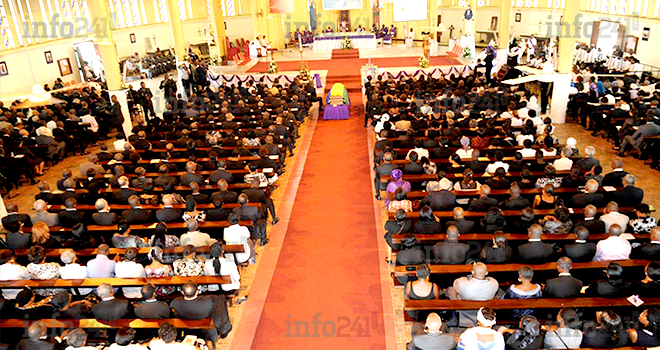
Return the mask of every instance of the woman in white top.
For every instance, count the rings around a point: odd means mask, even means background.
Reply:
[[[233,212],[229,215],[228,220],[231,226],[224,228],[223,240],[228,244],[242,244],[244,247],[244,253],[232,253],[237,264],[243,263],[249,260],[252,256],[254,243],[252,242],[250,233],[247,227],[239,225],[240,219],[239,214]]]
[[[240,288],[240,275],[237,266],[231,259],[227,259],[223,257],[224,253],[221,243],[215,242],[210,248],[210,254],[212,258],[205,261],[204,270],[204,275],[209,276],[229,276],[231,280],[231,283],[221,285],[222,291],[232,291]],[[208,290],[212,292],[220,290],[218,285],[209,285]]]
[[[497,350],[505,350],[505,342],[502,334],[492,329],[496,322],[495,312],[491,309],[487,307],[482,307],[477,314],[477,326],[466,330],[461,334],[456,350],[478,350],[482,349]]]
[[[407,48],[408,48],[412,47],[414,40],[415,34],[413,30],[413,28],[411,28],[405,40],[405,44]]]
[[[583,334],[580,330],[582,323],[579,318],[577,312],[571,308],[562,308],[556,317],[557,325],[547,326],[549,325],[542,325],[542,329],[546,331],[544,339],[544,349],[575,349],[580,348],[583,337]]]
[[[471,159],[472,157],[473,150],[470,146],[470,140],[468,137],[464,136],[460,139],[460,142],[462,146],[462,148],[457,150],[455,153],[462,159]]]

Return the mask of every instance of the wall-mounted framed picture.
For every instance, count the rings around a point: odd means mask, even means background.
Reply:
[[[72,74],[72,69],[69,58],[58,59],[58,65],[60,72],[61,76],[64,76]]]
[[[644,27],[643,29],[642,36],[642,40],[644,41],[648,41],[649,39],[650,31],[650,27]]]
[[[521,22],[521,17],[522,17],[521,13],[516,13],[515,16],[515,22]]]
[[[132,43],[136,43],[136,37],[134,33],[131,33],[130,36],[130,42]]]
[[[9,74],[6,62],[2,61],[4,62],[0,62],[0,76],[7,76]]]
[[[51,64],[55,61],[53,61],[53,57],[51,51],[48,51],[44,52],[45,59],[47,63],[47,64]]]

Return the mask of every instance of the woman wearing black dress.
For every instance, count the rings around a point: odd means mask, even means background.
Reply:
[[[395,250],[399,250],[401,245],[392,243],[392,236],[396,234],[406,234],[410,232],[412,228],[412,222],[407,219],[406,211],[399,209],[395,214],[395,220],[390,220],[386,222],[385,227],[386,233],[384,237],[386,241],[391,248]]]
[[[622,319],[617,314],[610,310],[596,312],[596,322],[589,322],[585,323],[584,334],[581,346],[581,348],[606,348],[621,347],[627,345],[629,341],[628,334],[624,331]]]
[[[656,347],[660,345],[660,309],[655,308],[651,308],[644,311],[640,314],[638,319],[640,323],[639,330],[635,329],[630,329],[627,331],[631,342],[638,346],[649,347]]]
[[[511,247],[507,245],[507,239],[505,234],[501,231],[496,231],[493,235],[493,245],[485,247],[481,252],[480,255],[481,260],[487,264],[498,263],[505,263],[509,262],[512,258],[513,252]]]

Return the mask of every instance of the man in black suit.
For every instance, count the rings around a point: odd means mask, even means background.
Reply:
[[[615,201],[619,204],[620,207],[637,207],[643,201],[644,195],[644,191],[640,188],[635,187],[636,177],[632,174],[627,174],[623,177],[622,184],[624,188],[616,192],[616,197]]]
[[[437,243],[433,248],[433,264],[464,264],[466,260],[469,247],[467,244],[458,242],[458,237],[460,236],[458,228],[452,225],[447,228],[446,233],[446,241]]]
[[[595,219],[595,215],[597,214],[597,208],[593,205],[587,205],[584,209],[584,218],[577,221],[576,226],[582,226],[587,228],[591,234],[600,234],[606,232],[604,222]]]
[[[118,203],[126,203],[129,197],[133,195],[137,195],[137,192],[129,188],[129,179],[125,176],[120,176],[117,181],[120,187],[118,190],[113,191],[113,195],[115,199]]]
[[[479,150],[474,149],[472,155],[472,159],[474,159],[470,162],[465,164],[465,167],[470,169],[476,174],[480,174],[484,173],[488,165],[484,163],[479,160],[480,154]]]
[[[65,190],[64,183],[65,180],[72,178],[72,172],[70,169],[66,169],[62,171],[62,177],[57,183],[57,189],[61,191],[63,191]]]
[[[108,148],[106,144],[102,143],[100,146],[100,150],[101,151],[96,154],[100,162],[106,162],[112,159],[113,159],[113,154],[109,152],[108,153]]]
[[[418,163],[419,159],[419,156],[417,152],[413,151],[411,151],[408,157],[410,161],[410,162],[405,165],[404,168],[404,173],[409,174],[420,174],[424,173],[424,170],[422,166]]]
[[[195,182],[199,184],[203,183],[204,181],[203,177],[200,175],[195,173],[196,167],[197,169],[197,164],[194,162],[190,161],[186,163],[186,169],[187,173],[183,175],[181,175],[180,179],[180,183],[184,185],[190,184],[191,182]]]
[[[623,160],[619,157],[615,157],[612,162],[613,171],[603,176],[602,186],[610,186],[617,187],[621,186],[623,178],[627,173],[627,172],[623,170]]]
[[[186,195],[186,200],[191,199],[195,200],[196,203],[199,204],[209,203],[210,201],[209,196],[205,194],[200,193],[199,190],[200,185],[196,182],[192,182],[188,184],[188,185],[192,193],[187,196]]]
[[[233,177],[232,173],[228,172],[226,169],[226,162],[223,160],[218,160],[217,163],[217,169],[210,173],[209,180],[212,183],[216,183],[221,179],[223,179],[229,183],[233,183]]]
[[[154,181],[154,185],[156,186],[160,186],[162,187],[167,185],[172,186],[176,185],[177,183],[177,179],[173,177],[168,175],[168,171],[169,171],[168,165],[164,164],[161,164],[158,170],[161,175],[157,177]]]
[[[496,199],[488,197],[491,191],[490,186],[483,184],[480,189],[480,197],[475,199],[471,199],[468,211],[478,211],[483,212],[488,211],[491,207],[499,205]]]
[[[464,210],[460,207],[455,207],[453,210],[453,218],[455,219],[446,223],[448,227],[450,226],[454,226],[458,228],[459,233],[463,234],[466,233],[470,233],[474,231],[475,227],[475,222],[470,220],[466,220],[464,217]]]
[[[253,207],[248,205],[249,201],[247,194],[241,194],[238,198],[239,207],[234,208],[232,212],[239,214],[241,220],[250,220],[254,224],[250,227],[251,235],[253,240],[261,239],[260,245],[265,246],[269,241],[266,235],[266,227],[265,223],[263,219],[262,213],[257,207]]]
[[[19,209],[17,204],[13,203],[9,203],[6,207],[7,211],[7,215],[2,219],[2,223],[3,227],[7,227],[19,222],[23,223],[23,225],[28,227],[33,225],[30,218],[28,214],[19,214],[18,211]]]
[[[592,178],[586,182],[585,187],[586,193],[579,193],[573,196],[570,201],[568,206],[572,208],[576,207],[580,208],[591,204],[597,207],[602,207],[605,201],[604,195],[597,193],[599,186],[598,182]]]
[[[121,220],[127,221],[127,224],[139,224],[153,221],[152,216],[152,211],[144,209],[139,205],[139,198],[137,195],[133,195],[128,198],[128,202],[132,209],[124,210],[121,214]]]
[[[549,261],[555,253],[555,246],[552,244],[542,242],[541,237],[543,233],[543,227],[537,224],[532,224],[528,230],[529,242],[518,247],[518,254],[520,261],[523,261],[527,263],[544,263]]]
[[[142,287],[141,292],[144,301],[137,304],[134,308],[134,313],[137,318],[153,319],[170,318],[170,307],[166,302],[156,300],[156,289],[154,285],[150,284],[147,284]]]
[[[98,212],[93,214],[92,213],[92,218],[95,224],[105,226],[114,225],[117,221],[117,214],[110,212],[110,207],[105,199],[101,198],[96,201],[95,206]]]
[[[203,331],[205,338],[215,343],[218,339],[218,335],[223,338],[229,333],[232,327],[227,310],[225,295],[208,295],[198,296],[198,289],[195,283],[189,281],[182,286],[183,297],[178,297],[171,302],[170,307],[178,318],[187,319],[203,319],[212,318],[214,322],[215,328]]]
[[[280,164],[269,158],[270,155],[268,149],[263,145],[258,152],[260,159],[256,160],[249,163],[255,165],[259,169],[265,169],[270,168],[274,171],[280,173]]]
[[[502,203],[505,209],[514,210],[521,210],[525,208],[530,206],[529,200],[525,198],[521,197],[521,190],[519,186],[515,183],[510,186],[509,194],[510,192],[510,198],[506,200]]]
[[[575,243],[567,245],[564,248],[567,257],[569,257],[572,261],[581,262],[588,262],[592,260],[596,252],[596,247],[595,243],[586,242],[589,235],[589,230],[583,226],[579,226],[575,228],[575,233],[577,237]]]
[[[27,334],[29,338],[23,339],[17,345],[16,349],[27,350],[55,350],[61,348],[59,344],[52,338],[47,338],[47,333],[48,329],[47,324],[43,321],[39,320],[32,323],[27,330]]]
[[[421,202],[421,206],[427,205],[436,211],[447,210],[452,209],[456,204],[456,195],[450,191],[451,189],[451,181],[445,178],[444,178],[438,182],[434,181],[430,182],[427,187],[428,193],[426,197]]]
[[[60,194],[59,199],[61,203],[65,203],[65,201],[69,198],[73,198],[77,201],[81,200],[82,194],[76,193],[75,189],[76,187],[76,181],[71,178],[67,179],[63,182],[64,189],[64,193]]]
[[[173,208],[174,199],[171,194],[166,194],[162,196],[163,208],[156,211],[156,220],[166,222],[171,222],[182,221],[182,217],[181,210]]]
[[[92,312],[95,318],[103,320],[114,320],[126,317],[131,313],[132,306],[129,301],[115,299],[114,294],[114,288],[109,284],[105,283],[98,286],[96,293],[101,299],[101,301],[92,307]]]
[[[593,167],[600,164],[599,160],[592,157],[595,155],[596,151],[595,147],[591,146],[587,146],[586,148],[585,146],[585,157],[579,160],[578,161],[576,165],[578,165],[582,170],[587,171],[591,170]]]
[[[557,269],[559,273],[558,277],[546,281],[545,287],[543,292],[543,296],[549,298],[570,298],[579,297],[581,289],[583,285],[583,282],[571,276],[570,271],[572,264],[571,258],[563,257],[557,261]]]
[[[228,203],[236,203],[238,198],[238,193],[228,190],[228,184],[226,180],[222,179],[217,182],[217,184],[219,191],[214,192],[211,197],[211,198],[214,203],[216,198],[222,198],[223,202]]]
[[[263,211],[264,218],[267,218],[268,211],[270,211],[273,225],[277,224],[279,220],[275,213],[275,209],[273,201],[263,189],[259,188],[260,182],[254,177],[250,182],[250,188],[243,190],[243,193],[247,195],[250,202],[255,203],[262,203],[263,208],[264,212]]]
[[[634,250],[633,251],[633,257],[640,259],[645,259],[649,260],[660,261],[660,226],[656,226],[651,230],[650,235],[650,242],[642,245]]]
[[[50,192],[49,184],[47,182],[43,181],[39,181],[37,184],[37,188],[40,190],[40,194],[35,195],[35,201],[40,199],[45,201],[47,204],[52,205],[60,203],[59,200],[59,196],[56,195]]]
[[[222,221],[227,220],[229,215],[231,211],[222,207],[224,203],[221,197],[216,197],[213,203],[215,208],[207,211],[206,216],[206,221]]]
[[[377,199],[381,200],[380,191],[386,189],[387,185],[386,183],[381,183],[381,176],[389,176],[392,171],[398,168],[398,166],[392,163],[394,157],[391,152],[385,152],[383,156],[383,161],[380,165],[375,168],[375,174],[374,183],[377,195]]]
[[[110,178],[109,183],[112,188],[119,188],[118,179],[125,174],[125,169],[123,165],[114,165],[113,171],[114,175]],[[121,154],[115,154],[120,158],[122,158]]]
[[[58,213],[58,219],[60,226],[67,227],[72,227],[79,223],[84,223],[84,213],[77,211],[77,202],[75,198],[67,198],[64,203],[65,207],[65,211]]]

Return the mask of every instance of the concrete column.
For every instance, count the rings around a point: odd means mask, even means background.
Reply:
[[[121,72],[117,55],[116,45],[113,39],[112,31],[109,24],[114,20],[106,5],[105,1],[95,1],[89,3],[90,16],[95,19],[99,19],[99,25],[94,26],[94,35],[96,39],[96,44],[98,44],[99,54],[103,62],[108,90],[119,90],[122,86]]]
[[[499,49],[508,49],[508,43],[510,35],[511,23],[511,17],[512,7],[511,1],[502,1],[499,22],[499,31],[498,35]]]
[[[220,0],[206,0],[212,2],[212,11],[213,19],[216,29],[216,44],[218,48],[219,53],[218,54],[219,57],[226,55],[226,34],[224,18],[222,11],[222,4]],[[253,38],[249,39],[253,41]],[[228,59],[232,59],[229,56]]]
[[[184,37],[182,27],[178,5],[178,0],[167,0],[167,4],[169,15],[170,25],[174,44],[174,48],[175,54],[177,61],[182,61],[186,54]]]
[[[434,29],[438,26],[437,22],[438,10],[437,0],[428,0],[428,26],[431,28],[428,30],[433,36],[433,40],[438,40],[437,35],[437,31]]]
[[[566,112],[569,95],[569,90],[571,82],[571,73],[573,65],[574,48],[577,38],[580,34],[579,26],[580,26],[580,1],[567,1],[564,9],[563,20],[568,26],[562,25],[562,33],[557,33],[560,38],[558,49],[558,70],[559,74],[554,83],[550,116],[554,123],[560,124],[565,123]]]

